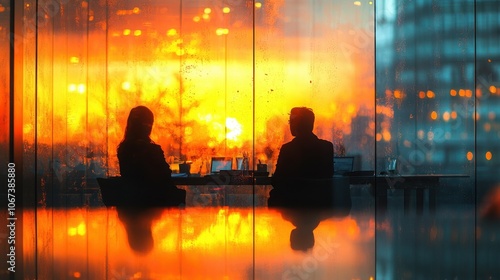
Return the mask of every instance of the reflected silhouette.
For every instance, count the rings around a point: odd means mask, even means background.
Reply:
[[[313,132],[315,116],[311,108],[301,107],[295,107],[291,109],[289,122],[291,134],[295,138],[281,147],[272,181],[273,187],[269,194],[268,207],[278,209],[284,219],[292,223],[295,227],[290,234],[290,245],[293,250],[307,251],[313,248],[315,241],[313,232],[321,221],[333,217],[342,217],[350,214],[351,202],[349,182],[344,178],[334,178],[333,158],[334,154],[333,143],[329,141],[318,138]]]
[[[295,227],[290,234],[290,245],[293,250],[302,251],[306,252],[314,247],[315,242],[314,235],[314,231],[322,221],[332,218],[340,218],[348,216],[351,210],[351,203],[350,188],[348,182],[345,178],[338,177],[330,180],[324,180],[324,183],[329,182],[329,187],[324,185],[316,191],[309,191],[307,195],[301,198],[299,203],[296,201],[288,201],[291,196],[286,192],[284,197],[278,197],[274,196],[274,201],[270,199],[269,207],[277,209],[281,214],[283,219],[292,223]],[[274,203],[278,200],[281,204]]]
[[[155,144],[150,137],[154,120],[153,112],[144,106],[137,106],[130,111],[127,121],[124,138],[119,145],[117,151],[121,176],[123,183],[123,191],[127,193],[128,201],[123,205],[142,206],[169,206],[184,205],[185,201],[186,191],[178,188],[173,184],[171,176],[172,172],[169,165],[165,160],[164,153],[160,145]]]
[[[288,178],[292,177],[311,178],[331,178],[333,175],[333,143],[329,141],[318,138],[313,132],[315,116],[313,112],[310,108],[300,107],[295,107],[291,109],[289,123],[292,136],[294,136],[293,140],[281,146],[273,178]]]
[[[125,207],[117,207],[118,218],[124,225],[127,235],[128,243],[130,247],[135,253],[144,254],[151,252],[154,247],[154,241],[152,233],[152,224],[154,220],[160,218],[163,210],[160,208],[147,208]]]
[[[313,207],[317,206],[322,207],[329,206],[331,203],[330,199],[332,190],[330,181],[333,175],[334,170],[333,165],[333,144],[327,140],[319,139],[313,132],[315,115],[311,109],[304,107],[295,107],[291,109],[289,122],[291,133],[295,138],[281,147],[272,181],[273,188],[270,192],[269,205],[281,207]]]

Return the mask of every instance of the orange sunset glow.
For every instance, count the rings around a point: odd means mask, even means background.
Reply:
[[[115,209],[105,209],[95,210],[77,209],[61,211],[38,210],[37,230],[38,234],[36,251],[30,244],[31,235],[25,235],[24,255],[30,259],[33,252],[38,252],[38,276],[73,279],[84,278],[111,278],[122,279],[125,272],[131,279],[149,277],[165,279],[181,277],[191,279],[226,276],[230,279],[246,279],[246,272],[254,263],[252,255],[255,251],[256,273],[263,273],[271,264],[276,263],[267,275],[281,275],[295,265],[301,265],[305,258],[317,257],[321,267],[318,276],[322,273],[335,271],[336,275],[362,275],[373,270],[372,260],[373,256],[374,226],[373,217],[353,218],[349,216],[324,220],[314,231],[318,253],[292,252],[289,243],[290,231],[294,228],[291,223],[283,219],[279,211],[259,209],[255,212],[250,208],[213,208],[168,209],[159,210],[153,220],[150,227],[155,248],[146,253],[135,252],[129,246],[128,234]],[[25,223],[26,232],[34,232],[34,224]],[[25,220],[30,221],[34,216],[26,211]],[[284,263],[280,262],[283,258],[287,259]]]
[[[279,146],[290,139],[287,122],[290,109],[295,106],[308,106],[316,113],[316,133],[320,137],[340,143],[351,133],[352,119],[361,116],[372,116],[374,112],[373,35],[369,17],[360,25],[338,21],[325,13],[326,18],[311,24],[317,34],[313,36],[300,28],[301,18],[282,18],[282,9],[291,9],[282,1],[256,2],[254,13],[260,19],[255,27],[252,23],[252,8],[237,2],[225,6],[209,2],[185,9],[181,17],[163,14],[168,10],[180,8],[172,4],[157,8],[144,6],[124,7],[118,5],[112,8],[108,22],[102,21],[91,5],[77,8],[77,13],[93,12],[86,25],[75,28],[74,32],[60,32],[55,21],[41,26],[38,39],[40,47],[37,63],[37,140],[39,145],[72,146],[69,151],[55,148],[54,157],[64,158],[64,153],[71,155],[66,164],[75,165],[92,155],[92,159],[106,166],[110,175],[117,173],[116,147],[122,138],[128,112],[133,106],[142,105],[150,107],[156,116],[152,135],[153,140],[162,146],[170,164],[186,159],[192,161],[196,169],[214,155],[239,156],[246,152],[254,151],[252,162],[260,160],[273,166]],[[28,141],[35,132],[35,125],[25,121],[23,132]],[[373,135],[373,124],[365,128],[368,135]],[[80,35],[78,28],[90,28]],[[326,5],[333,12],[338,7]]]

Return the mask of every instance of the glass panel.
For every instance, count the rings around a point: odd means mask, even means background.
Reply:
[[[472,27],[474,20],[474,1],[441,2],[421,0],[417,1],[381,1],[377,9],[377,66],[377,102],[377,142],[376,153],[378,174],[385,174],[377,182],[377,268],[377,278],[388,278],[444,278],[448,275],[461,275],[474,279],[475,266],[474,167],[476,159],[475,124],[474,55],[475,33]]]
[[[15,196],[15,193],[11,193],[10,189],[15,190],[15,179],[13,184],[9,180],[8,174],[15,174],[15,162],[12,162],[10,150],[12,132],[11,121],[12,121],[10,108],[11,100],[11,80],[13,77],[11,71],[10,41],[11,27],[11,9],[10,2],[6,1],[0,1],[0,93],[0,118],[2,126],[0,132],[0,162],[1,166],[0,173],[0,181],[6,182],[6,186],[0,195],[0,200],[3,201],[2,206],[2,212],[0,215],[0,219],[7,222],[8,214],[7,209],[12,208],[8,203],[9,193]],[[8,239],[11,229],[7,227],[0,228],[0,234],[2,237],[2,247],[6,253],[0,256],[0,261],[7,264],[6,268],[0,272],[0,278],[5,278],[9,277],[9,269],[15,269],[15,263],[9,263],[12,252],[8,246]]]
[[[295,162],[299,158],[306,159],[310,155],[298,156],[314,149],[307,147],[287,153],[281,148],[284,143],[297,140],[301,135],[294,139],[288,121],[292,122],[291,108],[304,106],[312,109],[315,116],[313,133],[322,139],[332,142],[335,156],[354,156],[354,170],[373,173],[374,165],[374,66],[373,3],[356,1],[268,1],[256,2],[255,11],[255,134],[256,150],[262,157],[271,173],[276,172],[278,156],[297,155],[289,164],[296,173],[284,175],[292,177],[308,177],[307,168],[295,170],[295,166],[311,165],[322,169],[321,162]],[[366,279],[373,278],[375,273],[374,201],[370,191],[370,185],[365,182],[350,185],[349,179],[339,175],[333,183],[333,204],[316,210],[293,209],[299,204],[318,200],[312,186],[301,185],[300,200],[291,203],[291,208],[270,208],[266,211],[257,208],[255,219],[255,279],[326,279],[334,275],[339,278]],[[279,188],[275,186],[269,199],[278,199]],[[291,186],[283,190],[284,204],[288,199]]]
[[[477,229],[476,233],[477,243],[477,278],[499,278],[500,274],[493,260],[498,258],[499,246],[497,239],[500,232],[497,220],[500,216],[498,209],[499,199],[500,176],[496,172],[500,164],[498,148],[495,144],[500,136],[498,132],[499,118],[498,106],[500,90],[500,68],[498,64],[500,57],[500,52],[496,46],[499,41],[500,20],[496,15],[500,12],[500,6],[496,2],[480,0],[476,2],[476,82],[477,118],[476,122],[477,130],[477,142],[476,146],[477,156]]]
[[[10,115],[10,100],[11,74],[10,41],[10,37],[9,35],[11,30],[10,17],[10,3],[7,1],[0,1],[0,78],[0,90],[3,94],[0,95],[0,119],[2,120],[3,128],[0,133],[0,156],[3,160],[2,164],[10,162],[9,161],[10,130],[10,124],[11,120]],[[0,180],[5,182],[7,179],[7,169],[3,168],[0,172]]]

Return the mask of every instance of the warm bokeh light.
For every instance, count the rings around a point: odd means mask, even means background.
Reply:
[[[455,89],[451,89],[450,91],[450,95],[453,96],[457,96],[457,91]]]
[[[218,36],[223,35],[227,35],[229,32],[230,31],[226,28],[218,28],[216,31],[216,33]]]
[[[432,120],[436,120],[438,116],[438,113],[436,111],[432,111],[430,115],[430,116]]]
[[[488,119],[490,120],[494,120],[496,116],[495,112],[494,111],[490,111],[488,114]]]
[[[173,28],[169,29],[167,32],[167,36],[171,37],[174,36],[178,35],[177,30]]]
[[[467,159],[467,160],[472,161],[473,157],[473,153],[470,151],[469,152],[468,151],[466,155]]]
[[[75,236],[79,235],[80,236],[84,236],[86,233],[86,224],[82,222],[77,226],[75,227],[69,227],[67,232],[69,236]]]
[[[451,117],[451,119],[456,119],[458,115],[456,111],[452,111],[450,115]]]
[[[465,92],[465,97],[471,98],[473,94],[472,90],[468,89],[466,89]]]
[[[391,139],[391,133],[388,131],[383,131],[382,133],[382,137],[384,141],[389,142]]]
[[[496,86],[492,85],[489,87],[489,91],[493,94],[497,93],[497,89]]]
[[[484,131],[486,132],[490,132],[491,130],[491,123],[485,123],[483,126]]]
[[[396,99],[400,99],[403,98],[403,94],[402,91],[398,90],[395,90],[394,92],[394,96]]]
[[[85,93],[86,89],[86,86],[83,84],[79,84],[77,87],[77,89],[78,93],[82,94]]]
[[[486,151],[485,157],[487,161],[488,159],[488,161],[492,159],[492,154],[489,150],[487,153]]]
[[[443,119],[446,123],[447,122],[450,120],[450,113],[448,112],[444,112],[443,115]]]

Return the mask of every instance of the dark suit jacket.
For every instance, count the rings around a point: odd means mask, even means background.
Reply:
[[[332,206],[332,195],[333,189],[330,181],[333,176],[333,144],[328,141],[320,139],[312,133],[305,136],[295,138],[281,147],[275,171],[272,181],[273,186],[273,190],[270,191],[268,203],[268,207],[298,207],[313,208],[317,207],[322,208]]]
[[[321,178],[331,178],[333,175],[333,144],[328,141],[320,139],[312,133],[305,136],[295,138],[291,141],[283,145],[280,150],[275,171],[273,177],[280,178],[282,177],[287,178],[294,177],[320,179]]]

